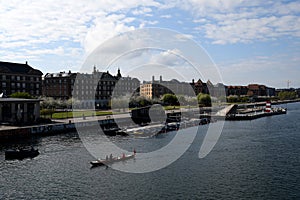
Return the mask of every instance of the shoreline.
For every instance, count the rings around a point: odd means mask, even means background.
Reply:
[[[114,124],[114,119],[110,115],[103,117],[86,117],[85,119],[71,118],[66,119],[62,120],[55,120],[54,123],[48,124],[44,124],[21,127],[6,126],[4,127],[0,127],[0,137],[1,141],[13,140],[25,138],[29,138],[33,136],[44,136],[53,135],[70,132],[72,131],[76,131],[76,127],[84,127],[99,126],[105,124]],[[242,116],[236,115],[235,117],[231,116],[227,116],[225,120],[251,120],[263,117],[274,115],[282,114],[286,114],[286,110],[285,112],[267,113],[262,113],[255,115],[248,115]],[[259,106],[265,106],[265,102],[258,102],[256,103],[237,104],[239,108],[249,108]],[[276,105],[300,102],[300,98],[295,100],[273,101],[271,105]],[[117,118],[125,118],[129,116],[120,116]],[[210,117],[215,117],[214,115]]]

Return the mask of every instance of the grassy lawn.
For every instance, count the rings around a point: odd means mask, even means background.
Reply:
[[[91,111],[87,110],[89,111],[69,111],[55,112],[52,114],[52,118],[55,119],[63,119],[76,117],[82,117],[84,115],[86,117],[95,115],[98,116],[106,115],[110,115],[113,113],[110,111]],[[46,118],[50,118],[50,115],[47,115]],[[44,117],[44,115],[40,115],[43,117]]]

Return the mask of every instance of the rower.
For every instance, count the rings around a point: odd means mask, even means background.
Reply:
[[[110,160],[114,159],[113,158],[112,154],[110,154]]]

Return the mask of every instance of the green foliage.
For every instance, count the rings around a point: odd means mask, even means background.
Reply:
[[[50,109],[44,109],[40,110],[40,115],[43,116],[45,117],[43,118],[47,118],[47,116],[51,118],[52,118],[52,114],[54,113],[54,110]]]
[[[182,105],[182,106],[187,104],[187,100],[186,100],[185,96],[181,95],[178,95],[177,99],[178,99],[179,104]]]
[[[10,95],[11,98],[18,98],[29,99],[33,99],[33,98],[29,93],[25,92],[17,92]]]
[[[231,95],[227,97],[227,102],[230,103],[244,103],[249,102],[249,97],[247,96],[242,96],[242,97],[234,95]]]
[[[211,99],[210,95],[201,93],[200,92],[197,96],[197,98],[199,106],[207,106],[205,107],[211,106]]]
[[[238,102],[238,97],[236,96],[231,96],[227,97],[227,102],[231,103],[235,103]]]
[[[173,106],[178,105],[179,105],[178,99],[177,99],[176,95],[172,94],[164,94],[162,98],[163,99],[161,99],[164,104]]]
[[[293,91],[282,91],[278,93],[278,96],[280,100],[289,100],[296,99],[297,97],[297,93]]]
[[[130,99],[129,106],[130,108],[137,107],[144,107],[150,105],[154,104],[153,103],[150,99],[147,98],[142,96],[137,96],[139,97],[131,97]]]

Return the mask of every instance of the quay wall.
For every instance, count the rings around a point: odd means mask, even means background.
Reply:
[[[99,125],[112,123],[113,119],[108,120],[90,121],[88,120],[79,122],[74,123],[68,122],[70,123],[62,123],[50,124],[38,125],[26,127],[13,127],[11,128],[7,127],[4,129],[0,129],[0,142],[2,141],[18,139],[23,138],[28,138],[32,136],[43,136],[56,134],[69,132],[77,130],[76,129],[76,127],[91,127],[96,125],[99,126]]]

